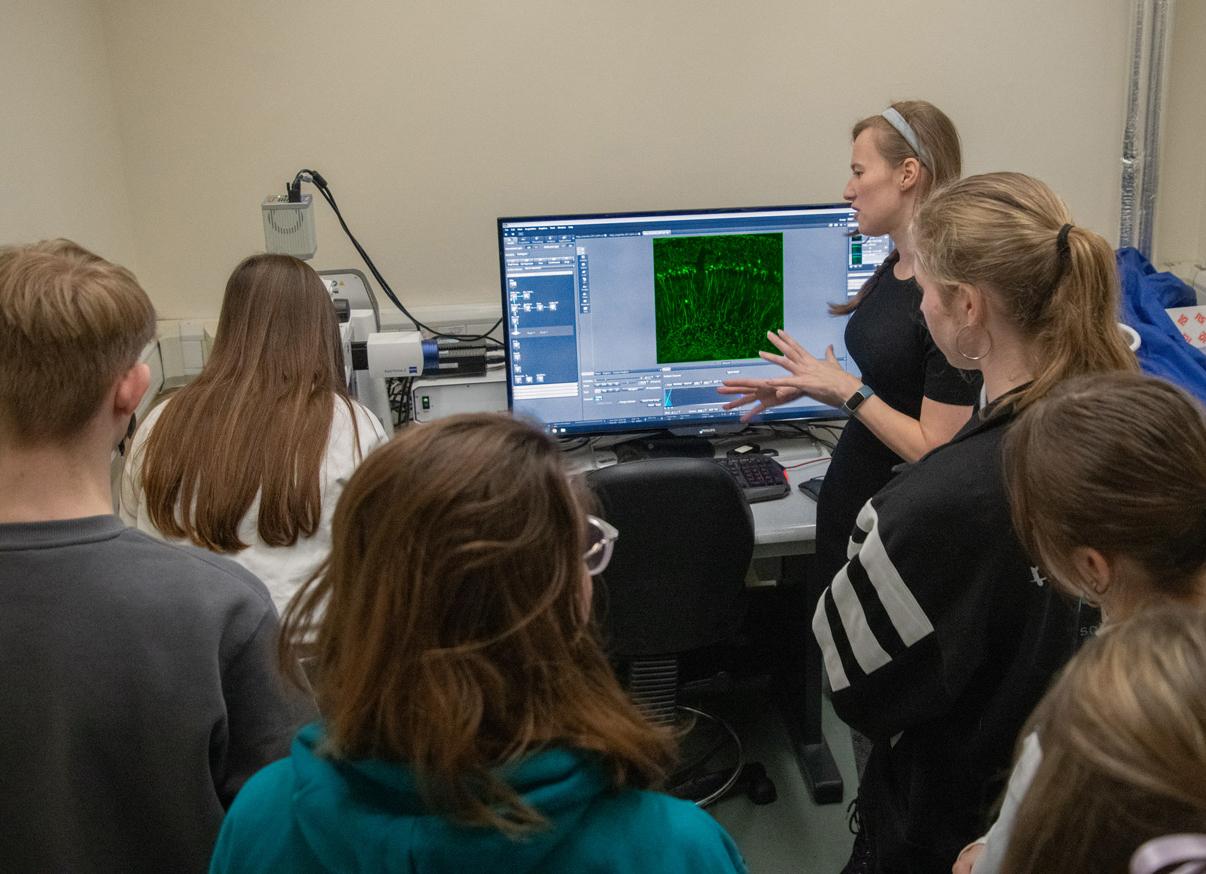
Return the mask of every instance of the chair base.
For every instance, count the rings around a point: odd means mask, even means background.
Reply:
[[[668,791],[675,796],[689,800],[702,808],[735,794],[746,794],[755,804],[767,804],[777,799],[777,791],[760,763],[746,763],[740,737],[728,722],[708,712],[685,705],[677,705],[677,713],[690,715],[696,722],[703,720],[720,729],[723,735],[721,740],[692,762],[680,769]],[[700,772],[719,750],[730,745],[737,751],[734,765],[707,772]]]

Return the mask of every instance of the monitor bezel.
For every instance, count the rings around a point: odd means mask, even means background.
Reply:
[[[749,422],[741,423],[742,408],[707,417],[686,417],[658,424],[626,423],[603,424],[592,422],[557,430],[556,436],[566,438],[589,437],[669,431],[675,434],[707,437],[736,432],[753,425],[832,421],[848,418],[840,408],[821,405],[808,411],[771,409],[755,416]],[[504,240],[504,224],[519,222],[564,223],[588,220],[638,218],[656,218],[660,216],[689,216],[767,212],[784,212],[835,209],[852,210],[850,202],[795,204],[700,209],[680,209],[586,213],[556,213],[544,215],[499,216],[496,220],[503,329],[504,359],[507,363],[505,378],[508,411],[515,415],[512,378],[510,368],[511,333],[510,320],[505,317],[509,303],[506,275]],[[548,423],[521,411],[519,415],[524,415],[539,423],[546,432],[551,430]]]

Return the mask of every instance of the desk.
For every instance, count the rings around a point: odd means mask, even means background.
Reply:
[[[777,449],[779,462],[786,467],[793,488],[787,498],[751,504],[755,530],[754,561],[760,565],[766,560],[778,560],[780,567],[775,583],[779,622],[775,628],[781,648],[775,686],[779,694],[778,706],[785,722],[802,775],[817,803],[834,803],[842,801],[844,784],[824,737],[821,724],[821,654],[810,629],[813,613],[828,580],[819,580],[814,570],[816,503],[797,489],[797,484],[825,472],[828,454],[810,437],[764,439],[751,437],[762,447]],[[615,453],[601,444],[567,453],[567,465],[573,474],[616,463]],[[739,439],[717,441],[718,454],[743,442]]]

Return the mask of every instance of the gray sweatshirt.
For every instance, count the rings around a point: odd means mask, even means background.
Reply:
[[[287,690],[275,663],[276,614],[264,585],[236,563],[197,549],[166,544],[126,527],[113,515],[70,520],[0,525],[0,864],[13,871],[204,871],[225,812],[245,780],[263,765],[286,755],[295,728],[314,717],[312,702]]]

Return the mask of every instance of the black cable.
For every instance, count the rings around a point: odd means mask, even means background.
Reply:
[[[407,424],[414,420],[413,392],[414,378],[408,377],[400,380],[402,388],[402,424]]]
[[[588,445],[591,441],[590,437],[559,439],[558,441],[559,447],[562,452],[569,452],[574,451]]]
[[[390,377],[386,379],[387,397],[395,429],[401,426],[403,416],[401,387],[402,379]]]
[[[386,377],[387,395],[391,411],[394,417],[394,428],[399,428],[413,420],[413,377]]]
[[[304,173],[309,176],[311,181],[332,209],[345,233],[390,301],[412,322],[417,330],[425,330],[435,337],[441,337],[467,342],[483,340],[493,344],[503,349],[505,344],[490,336],[502,323],[501,316],[487,332],[477,335],[461,335],[441,332],[422,322],[409,312],[397,297],[368,254],[349,228],[326,181],[319,172],[310,169],[301,169],[296,175],[290,190],[297,190]]]
[[[825,431],[832,438],[834,442],[830,448],[835,447],[837,442],[841,438],[842,430],[840,427],[828,424],[815,423],[808,426],[807,431],[810,433],[816,431]],[[816,436],[814,433],[812,436]]]

